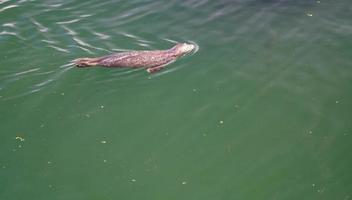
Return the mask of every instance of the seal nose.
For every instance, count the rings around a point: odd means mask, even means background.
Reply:
[[[195,46],[193,44],[183,43],[184,47],[183,48],[184,52],[188,53],[192,52],[195,48]]]
[[[193,44],[189,44],[190,47],[192,51],[197,47]]]

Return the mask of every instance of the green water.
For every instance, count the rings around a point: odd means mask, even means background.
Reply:
[[[352,198],[352,161],[350,153],[352,142],[352,21],[352,5],[349,0],[293,1],[280,0],[160,1],[65,1],[61,0],[41,1],[4,1],[0,2],[0,200],[71,200],[111,200],[116,199],[137,200],[167,200],[292,199],[336,199],[347,200]],[[79,57],[99,56],[122,50],[143,50],[166,49],[174,45],[174,41],[189,41],[199,44],[199,51],[192,55],[182,58],[159,73],[150,75],[143,70],[92,68],[78,69],[71,66],[70,61]]]

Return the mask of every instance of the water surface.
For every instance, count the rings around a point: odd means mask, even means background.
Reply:
[[[50,1],[2,0],[0,7],[0,200],[36,199],[107,199],[198,199],[259,199],[352,199],[352,161],[349,152],[352,142],[352,92],[352,55],[352,5],[348,0],[294,1],[279,0],[161,1],[72,1],[54,0]],[[76,69],[69,62],[78,57],[93,57],[126,50],[150,50],[171,48],[174,42],[196,42],[200,48],[196,54],[182,58],[159,73],[150,75],[143,70],[95,68]]]

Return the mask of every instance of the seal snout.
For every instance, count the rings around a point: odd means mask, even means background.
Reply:
[[[196,48],[194,44],[183,43],[181,47],[181,51],[184,53],[191,53],[194,49],[195,51],[195,47]]]
[[[177,44],[173,49],[178,53],[176,54],[180,56],[183,55],[188,54],[193,52],[196,51],[197,48],[195,44],[187,43],[181,43]]]

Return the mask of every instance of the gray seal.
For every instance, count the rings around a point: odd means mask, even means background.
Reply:
[[[112,68],[115,67],[145,68],[146,68],[147,72],[152,73],[159,71],[172,62],[176,61],[176,59],[194,51],[197,45],[184,43],[180,43],[169,49],[165,50],[141,51],[133,51],[118,53],[113,54],[105,56],[93,58],[79,58],[74,61],[75,65],[82,68],[85,67],[100,66]]]

